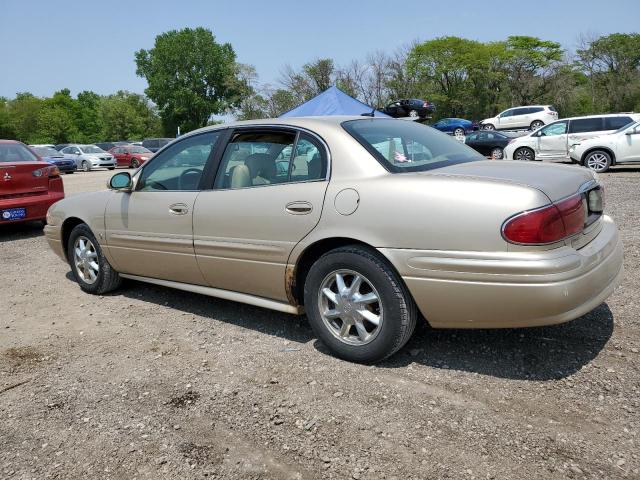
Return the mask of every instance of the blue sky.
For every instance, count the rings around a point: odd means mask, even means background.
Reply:
[[[85,89],[104,94],[123,89],[142,93],[146,82],[135,75],[134,52],[141,48],[152,48],[155,35],[171,29],[201,26],[211,29],[219,41],[232,43],[240,62],[255,65],[262,83],[275,83],[284,63],[297,67],[317,57],[332,57],[341,65],[375,50],[391,51],[416,39],[424,40],[445,35],[456,35],[484,41],[503,39],[512,34],[532,35],[560,42],[565,48],[574,49],[579,33],[638,32],[640,24],[640,0],[547,0],[528,1],[512,0],[471,1],[389,0],[262,1],[242,0],[176,1],[152,0],[107,1],[85,0],[0,0],[0,96],[13,97],[16,92],[27,91],[44,96],[67,86],[75,94]]]

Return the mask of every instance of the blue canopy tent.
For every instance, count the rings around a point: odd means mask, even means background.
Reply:
[[[355,115],[370,114],[374,108],[350,96],[336,87],[332,86],[315,97],[300,105],[280,115],[280,118],[287,117],[320,116],[345,115]],[[388,115],[376,110],[373,116],[380,117],[389,117]]]

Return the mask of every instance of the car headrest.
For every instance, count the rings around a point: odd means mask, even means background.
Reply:
[[[321,178],[322,172],[322,162],[319,153],[315,153],[311,159],[308,163],[308,179],[317,179]]]
[[[244,161],[245,165],[249,168],[251,179],[255,179],[257,177],[270,181],[276,177],[277,172],[275,163],[269,155],[262,153],[257,153],[248,156]]]

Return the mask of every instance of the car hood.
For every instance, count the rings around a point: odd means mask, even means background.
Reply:
[[[497,161],[481,161],[458,164],[424,173],[435,175],[459,176],[528,186],[541,191],[552,201],[556,201],[576,193],[581,186],[595,178],[593,174],[587,169],[571,166],[515,161]]]

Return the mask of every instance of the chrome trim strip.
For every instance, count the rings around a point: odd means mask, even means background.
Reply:
[[[291,314],[299,315],[303,312],[302,308],[261,297],[204,286],[189,284],[128,274],[120,273],[120,277],[158,285],[209,296],[251,305]]]

